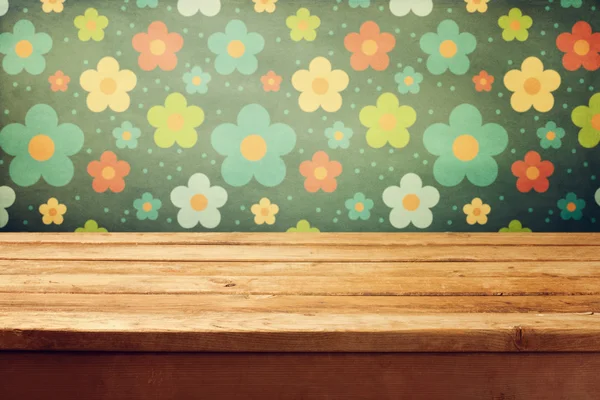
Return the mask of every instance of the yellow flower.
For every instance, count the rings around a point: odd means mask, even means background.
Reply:
[[[279,208],[276,204],[272,204],[268,198],[262,198],[258,204],[254,204],[251,208],[251,211],[255,216],[254,220],[257,225],[261,225],[265,223],[272,226],[275,222],[275,215],[279,212]]]
[[[301,92],[299,99],[299,105],[302,110],[306,112],[315,112],[319,107],[328,112],[334,112],[339,110],[342,105],[342,97],[339,92],[347,88],[349,81],[347,73],[342,70],[333,70],[330,61],[323,57],[317,57],[312,60],[308,70],[300,70],[294,73],[292,77],[292,83],[295,89]]]
[[[466,220],[469,225],[479,224],[482,225],[486,224],[488,220],[487,216],[490,212],[491,208],[488,204],[484,204],[480,198],[474,198],[470,204],[466,204],[463,208],[463,212],[467,215]]]
[[[266,12],[271,13],[275,12],[276,7],[275,3],[279,0],[254,0],[252,1],[256,4],[254,6],[254,10],[259,13]]]
[[[486,12],[488,8],[488,4],[489,0],[463,0],[467,3],[466,8],[469,13],[480,12],[480,13],[484,13]]]
[[[60,13],[64,10],[64,6],[63,4],[65,0],[40,0],[43,4],[42,3],[42,8],[45,13],[55,12],[56,13]]]
[[[50,198],[46,204],[40,204],[39,211],[42,215],[42,220],[45,225],[49,225],[53,223],[57,225],[61,225],[64,220],[63,216],[66,212],[67,208],[64,204],[60,204],[56,198]]]
[[[560,75],[554,70],[544,70],[544,66],[541,60],[536,57],[529,57],[522,62],[521,70],[516,69],[507,72],[504,78],[504,83],[507,89],[514,92],[511,98],[511,105],[514,110],[518,112],[527,112],[531,107],[540,112],[546,112],[552,109],[554,102],[554,98],[551,92],[555,91],[560,86],[561,80]]]
[[[97,64],[97,70],[90,69],[84,72],[80,78],[80,83],[83,89],[89,92],[87,99],[87,105],[90,110],[94,112],[102,112],[109,106],[114,112],[124,112],[130,107],[130,98],[127,92],[133,90],[137,83],[137,77],[131,70],[121,70],[118,61],[111,57],[105,57]]]

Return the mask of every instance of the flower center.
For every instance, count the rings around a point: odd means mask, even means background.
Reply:
[[[146,212],[148,212],[152,210],[152,204],[149,202],[145,202],[142,207],[142,209]]]
[[[479,5],[481,2],[481,0],[472,0],[474,4]]]
[[[556,133],[552,131],[549,131],[546,135],[546,139],[550,140],[551,141],[555,139],[556,137]]]
[[[573,202],[569,202],[566,207],[569,212],[574,212],[577,208],[576,204]]]
[[[309,27],[308,22],[305,20],[303,20],[298,23],[298,29],[303,31],[308,29]]]
[[[104,167],[101,174],[103,179],[107,180],[111,180],[116,176],[116,172],[114,168],[109,166],[105,167]]]
[[[267,145],[265,140],[259,135],[254,134],[250,135],[243,139],[240,145],[240,149],[242,156],[246,159],[250,161],[259,161],[266,155],[267,151]]]
[[[62,84],[64,83],[62,78],[57,78],[55,82],[56,85],[60,86],[64,85]]]
[[[596,114],[592,117],[591,124],[592,126],[595,130],[600,131],[600,113]]]
[[[380,127],[385,131],[390,131],[394,129],[396,127],[397,121],[396,117],[392,114],[385,114],[380,117],[379,122]]]
[[[440,45],[439,50],[441,55],[445,58],[452,58],[457,52],[457,47],[453,40],[444,40]]]
[[[408,76],[404,79],[404,83],[408,86],[411,86],[414,82],[414,78],[410,76]]]
[[[97,27],[97,25],[95,21],[91,20],[86,23],[86,29],[90,31],[95,31]]]
[[[364,54],[368,56],[371,56],[375,54],[378,50],[378,45],[376,41],[371,39],[367,40],[365,40],[362,44],[361,49]]]
[[[524,83],[524,91],[530,95],[535,95],[539,92],[541,88],[541,84],[539,80],[536,78],[531,77],[533,78],[528,78]]]
[[[245,45],[239,40],[234,40],[229,43],[229,44],[227,48],[227,51],[230,56],[237,59],[243,56],[245,52]]]
[[[420,200],[418,196],[414,194],[408,194],[403,198],[402,203],[404,208],[408,211],[413,211],[417,210],[420,204]]]
[[[540,176],[540,172],[538,168],[533,166],[531,166],[527,168],[526,173],[526,177],[530,180],[535,180]]]
[[[195,194],[195,195],[191,197],[190,202],[191,208],[196,211],[198,212],[202,211],[206,209],[208,205],[208,201],[207,197],[202,194]]]
[[[16,54],[21,58],[27,58],[31,55],[33,51],[33,47],[31,43],[27,40],[21,40],[16,44],[15,49]]]
[[[164,54],[166,50],[166,43],[161,40],[157,39],[150,42],[150,51],[152,55],[156,56],[160,56]]]
[[[174,113],[176,114],[172,114],[168,117],[167,124],[168,128],[172,131],[176,132],[181,130],[184,126],[184,119],[182,115],[180,114]]]
[[[575,53],[580,56],[584,56],[588,54],[590,50],[590,45],[588,41],[581,39],[576,41],[573,48]]]
[[[321,166],[314,169],[314,175],[317,180],[323,180],[327,177],[328,173],[327,169],[325,167]]]
[[[364,204],[361,202],[359,202],[355,204],[354,209],[358,212],[362,212],[365,208]]]
[[[521,26],[520,22],[516,20],[515,20],[510,23],[510,29],[516,31],[520,30]]]
[[[51,216],[56,216],[57,214],[57,210],[55,208],[51,208],[50,210],[49,208],[48,214]]]
[[[477,216],[481,215],[481,209],[479,208],[475,208],[473,211],[473,215]]]
[[[192,83],[197,86],[201,84],[202,82],[202,81],[201,77],[197,76],[196,76],[192,79]]]
[[[262,208],[261,211],[261,215],[266,217],[267,216],[268,216],[270,212],[269,208]]]
[[[111,78],[106,78],[101,81],[100,86],[100,91],[106,95],[111,95],[115,93],[117,89],[117,84],[115,80]]]
[[[317,78],[313,80],[312,84],[312,88],[315,93],[319,95],[322,95],[328,92],[329,86],[329,85],[328,81],[324,78]]]
[[[268,84],[268,85],[272,86],[276,83],[275,82],[273,78],[271,78],[267,80]]]
[[[488,82],[487,79],[483,78],[480,79],[480,84],[483,86],[487,85]]]
[[[343,132],[339,131],[336,131],[334,134],[334,136],[335,140],[339,141],[343,139],[344,137],[344,136]]]
[[[466,134],[458,137],[454,141],[452,150],[456,158],[464,162],[470,161],[474,159],[477,155],[479,151],[479,144],[477,140],[471,135]]]
[[[123,140],[127,140],[127,141],[131,139],[131,132],[127,131],[126,131],[122,133],[122,138]]]
[[[51,158],[55,151],[55,146],[53,140],[47,135],[40,134],[33,137],[30,141],[28,146],[28,150],[31,157],[37,161],[45,161]]]

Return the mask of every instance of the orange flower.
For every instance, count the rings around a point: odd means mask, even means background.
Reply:
[[[396,41],[393,35],[389,33],[381,33],[378,24],[372,21],[368,21],[363,23],[360,29],[360,33],[351,33],[346,36],[344,40],[344,44],[347,50],[353,53],[350,61],[352,68],[358,71],[366,70],[370,66],[377,71],[384,71],[388,66],[390,61],[387,53],[391,51],[395,46]]]
[[[154,70],[157,66],[164,71],[171,71],[175,69],[178,61],[176,53],[182,49],[183,44],[183,40],[182,36],[176,33],[169,33],[167,27],[163,22],[156,21],[151,23],[148,29],[148,33],[139,33],[134,36],[132,42],[134,49],[141,53],[138,59],[138,63],[142,70],[147,71]]]
[[[55,74],[49,77],[48,80],[51,85],[51,89],[54,93],[59,91],[64,92],[68,89],[68,85],[70,82],[70,77],[66,75],[59,69]]]
[[[473,77],[473,81],[475,85],[475,90],[479,92],[485,91],[487,92],[491,91],[494,81],[494,77],[490,75],[484,69],[479,74]]]
[[[304,186],[307,191],[313,193],[321,189],[325,192],[330,193],[334,191],[337,187],[337,182],[335,178],[341,174],[342,170],[342,165],[336,161],[330,161],[328,155],[323,151],[318,151],[313,156],[312,160],[309,160],[302,162],[299,169],[301,174],[306,178]]]
[[[282,81],[282,77],[277,75],[274,71],[269,71],[268,73],[261,77],[261,81],[263,85],[264,92],[269,92],[273,91],[276,92],[280,90],[280,85]]]
[[[124,190],[125,186],[125,182],[123,178],[129,174],[130,170],[130,164],[125,161],[117,161],[117,155],[111,151],[105,151],[101,156],[99,161],[93,161],[88,164],[87,171],[94,179],[92,185],[95,192],[102,193],[110,189],[113,193],[118,193]]]

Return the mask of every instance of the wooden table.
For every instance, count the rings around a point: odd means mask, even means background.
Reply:
[[[600,399],[600,234],[229,234],[0,234],[0,399],[146,399],[415,399],[419,400]]]

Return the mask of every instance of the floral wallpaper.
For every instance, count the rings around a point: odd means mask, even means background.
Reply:
[[[0,229],[4,231],[290,231],[600,231],[600,3],[596,0],[83,0],[0,0]]]

